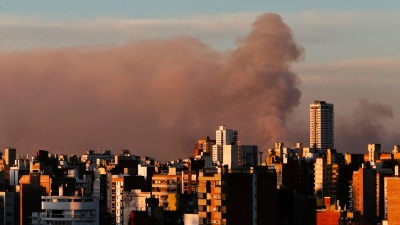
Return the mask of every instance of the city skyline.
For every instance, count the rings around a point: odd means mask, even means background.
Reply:
[[[1,4],[1,21],[0,56],[3,62],[0,66],[2,89],[1,96],[3,114],[0,124],[4,131],[0,138],[1,145],[15,147],[22,153],[32,153],[38,149],[63,152],[69,151],[74,153],[97,148],[97,132],[100,131],[100,148],[116,150],[125,148],[155,156],[162,148],[166,157],[185,157],[190,154],[194,141],[205,135],[212,135],[214,128],[223,123],[241,131],[239,138],[247,144],[258,144],[261,150],[272,147],[274,142],[284,142],[292,145],[296,142],[308,143],[308,105],[315,100],[325,100],[335,105],[335,147],[342,152],[363,152],[369,143],[382,143],[382,150],[390,150],[400,136],[398,129],[400,106],[395,104],[400,56],[396,48],[398,33],[398,3],[377,4],[369,0],[360,5],[341,2],[323,4],[310,1],[305,4],[294,4],[289,7],[276,2],[247,4],[246,8],[239,2],[234,2],[227,7],[220,5],[211,7],[211,2],[197,3],[191,7],[188,3],[171,2],[172,7],[146,3],[96,4],[90,2],[76,3],[27,3],[23,6],[7,2]],[[251,32],[251,24],[265,12],[272,12],[282,18],[283,26],[291,30],[289,38],[301,52],[294,52],[287,63],[286,78],[290,78],[289,88],[283,93],[295,93],[286,104],[265,101],[258,93],[242,92],[247,99],[236,98],[236,105],[226,100],[233,96],[231,90],[248,90],[256,87],[254,80],[246,80],[244,89],[232,82],[227,84],[238,89],[223,88],[226,81],[235,81],[239,77],[227,76],[216,82],[207,80],[218,76],[202,76],[221,68],[222,55],[228,55],[239,49],[244,40]],[[127,70],[142,78],[150,66],[167,73],[152,83],[127,77]],[[264,127],[271,135],[253,140],[251,131],[258,134],[260,130],[245,127],[248,119],[254,124],[267,120],[270,127]],[[155,58],[155,52],[168,45],[172,47],[162,49],[167,52],[158,59],[158,63],[134,60],[143,66],[126,66],[134,61],[122,61],[136,57]],[[193,57],[186,61],[177,54],[171,55],[171,49],[188,51]],[[242,112],[236,121],[234,115],[243,106],[257,112],[250,117]],[[147,93],[142,90],[133,80],[154,89]],[[265,85],[257,90],[278,88],[279,82],[272,82],[272,86]],[[203,108],[201,112],[187,111],[186,107]],[[204,109],[210,99],[217,100],[210,108]],[[133,54],[129,51],[144,51],[151,54]],[[209,84],[199,88],[194,82]],[[146,98],[159,93],[160,98]],[[196,79],[188,78],[187,74],[194,74]],[[224,68],[222,74],[233,72]],[[209,114],[212,119],[197,114]],[[270,110],[264,104],[273,104]],[[108,54],[110,59],[101,60]],[[202,62],[199,67],[195,66],[198,61]],[[180,69],[179,64],[188,64]],[[141,90],[133,93],[132,88]],[[279,94],[270,92],[273,97]]]

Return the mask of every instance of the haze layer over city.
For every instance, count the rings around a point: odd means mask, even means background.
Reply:
[[[194,141],[204,136],[212,136],[219,125],[226,124],[240,131],[239,138],[245,144],[258,145],[261,151],[273,147],[275,142],[284,142],[287,147],[299,142],[309,145],[309,105],[315,100],[324,100],[335,105],[335,148],[342,152],[365,152],[368,143],[381,143],[384,151],[399,143],[400,134],[399,127],[400,106],[396,102],[400,68],[400,52],[398,47],[400,4],[393,1],[382,3],[371,1],[355,2],[337,1],[331,3],[310,1],[301,3],[222,1],[181,2],[177,1],[154,1],[150,3],[137,1],[102,2],[94,1],[74,1],[62,2],[44,1],[21,4],[3,1],[0,12],[0,103],[2,107],[0,145],[16,147],[19,154],[33,154],[39,149],[63,153],[80,154],[89,149],[111,150],[130,149],[133,154],[154,156],[158,159],[172,159],[192,155]]]

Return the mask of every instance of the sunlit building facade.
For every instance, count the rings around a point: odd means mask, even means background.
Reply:
[[[159,199],[159,206],[169,211],[177,211],[179,204],[178,198],[181,189],[181,175],[177,175],[173,173],[171,174],[154,174],[152,178],[152,197]]]
[[[330,148],[334,148],[334,109],[333,104],[326,103],[325,101],[316,101],[310,105],[310,148],[314,148],[318,150],[323,152]]]
[[[198,192],[198,206],[199,224],[209,224],[213,225],[222,224],[238,225],[247,224],[251,225],[262,224],[278,224],[277,219],[277,212],[276,203],[277,199],[276,184],[276,175],[275,170],[270,170],[266,168],[257,167],[253,169],[223,169],[219,171],[207,172],[202,176],[199,177]]]
[[[40,224],[53,225],[79,225],[83,224],[90,225],[95,225],[99,224],[99,202],[97,197],[66,196],[42,196],[42,209],[43,211],[40,215]]]
[[[213,145],[213,149],[212,158],[214,163],[221,162],[223,161],[223,152],[224,146],[229,145],[236,145],[238,140],[238,131],[236,130],[227,129],[227,125],[222,125],[224,126],[219,126],[219,128],[216,132],[216,143],[217,144]]]

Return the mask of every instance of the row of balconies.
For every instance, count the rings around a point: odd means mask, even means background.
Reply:
[[[152,192],[154,193],[158,192],[163,193],[177,193],[177,189],[175,188],[162,188],[154,187],[153,189],[152,187]]]
[[[218,220],[222,219],[222,212],[212,212],[214,213],[209,212],[199,211],[198,214],[199,218],[205,218],[216,219],[220,219]]]
[[[152,184],[153,189],[155,187],[170,188],[175,188],[178,186],[175,184]]]
[[[210,193],[211,191],[211,187],[203,187],[205,186],[201,187],[199,186],[197,190],[200,193]],[[222,188],[219,186],[215,186],[214,188],[213,186],[214,193],[218,193],[217,194],[222,192]]]
[[[42,213],[41,214],[41,219],[44,220],[55,221],[53,220],[64,221],[95,221],[96,219],[96,215],[92,213],[88,213],[82,214],[84,213],[79,214],[79,213],[73,215],[69,214],[59,214],[49,213],[44,212]]]
[[[163,180],[165,179],[160,180],[153,178],[152,183],[153,184],[164,184],[177,185],[178,181],[177,183],[177,180]]]
[[[198,199],[198,205],[205,206],[209,206],[213,204],[211,203],[215,203],[212,205],[218,206],[222,206],[222,200],[220,199],[215,199],[211,200],[207,199]]]

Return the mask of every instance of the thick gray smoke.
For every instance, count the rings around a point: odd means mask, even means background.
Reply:
[[[388,141],[385,137],[388,135],[382,121],[393,118],[393,111],[390,106],[383,104],[369,101],[365,99],[361,99],[357,108],[353,112],[352,116],[347,118],[343,118],[338,121],[338,127],[336,131],[336,139],[337,143],[336,147],[342,152],[350,152],[367,153],[367,145],[370,143],[382,143]],[[383,150],[387,150],[391,146],[386,146]],[[393,137],[393,134],[389,135]]]
[[[55,153],[83,154],[87,149],[97,149],[97,132],[100,131],[100,150],[111,149],[115,153],[120,149],[130,149],[133,154],[152,156],[160,160],[191,156],[194,141],[206,135],[214,137],[218,125],[226,124],[230,128],[239,130],[240,139],[246,144],[257,144],[262,148],[273,145],[274,141],[281,140],[286,131],[285,122],[286,118],[299,103],[301,93],[298,88],[298,78],[290,69],[291,64],[301,59],[303,50],[294,42],[290,28],[284,23],[278,14],[263,14],[256,19],[250,32],[247,36],[239,40],[237,48],[230,52],[218,52],[195,38],[181,37],[165,40],[145,40],[120,46],[95,47],[87,48],[80,47],[51,50],[39,50],[23,52],[0,52],[0,105],[1,109],[0,126],[0,145],[16,147],[19,154],[33,154],[36,149],[45,149]]]

